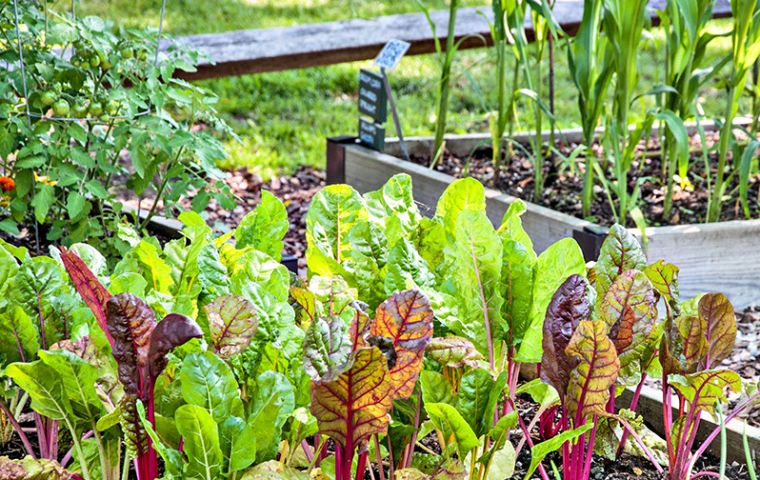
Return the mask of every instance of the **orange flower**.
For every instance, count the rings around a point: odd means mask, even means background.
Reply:
[[[7,176],[0,176],[0,188],[5,192],[9,192],[14,190],[15,188],[15,183],[13,179]]]

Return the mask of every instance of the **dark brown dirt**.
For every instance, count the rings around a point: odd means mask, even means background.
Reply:
[[[512,195],[584,219],[582,212],[583,164],[571,165],[563,164],[555,158],[554,162],[546,161],[544,171],[545,187],[540,199],[532,199],[534,184],[534,168],[528,157],[519,149],[515,149],[512,158],[504,160],[497,171],[491,160],[492,150],[487,147],[476,150],[468,157],[459,157],[446,152],[435,170],[460,178],[468,176],[478,179],[486,185]],[[652,140],[646,145],[642,142],[637,148],[637,156],[627,178],[629,192],[633,191],[637,183],[641,182],[642,209],[650,225],[655,226],[704,222],[707,208],[707,182],[704,176],[704,161],[701,155],[701,143],[698,135],[691,138],[692,164],[689,179],[694,186],[682,189],[676,184],[673,199],[673,209],[668,219],[663,216],[663,205],[666,189],[665,183],[662,179],[662,168],[658,140]],[[592,210],[589,220],[608,226],[614,223],[614,215],[604,190],[598,184],[594,190]],[[724,203],[721,220],[745,219],[738,197],[737,182],[735,178],[727,190],[732,198]],[[760,175],[750,178],[748,198],[751,218],[758,218],[760,211],[758,204],[758,191],[760,187]],[[576,148],[576,144],[559,141],[556,146],[566,156]],[[714,176],[718,157],[714,151],[708,155]],[[430,157],[412,157],[414,163],[429,166]],[[713,147],[718,134],[708,133],[708,147]],[[596,145],[593,151],[601,158],[600,146]]]

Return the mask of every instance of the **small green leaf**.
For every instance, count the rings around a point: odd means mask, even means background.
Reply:
[[[479,441],[475,433],[467,422],[457,410],[455,407],[444,403],[431,403],[424,406],[436,429],[442,433],[445,439],[453,437],[456,441],[460,458],[465,458],[469,452],[479,446]]]
[[[548,440],[535,445],[531,451],[531,463],[524,478],[526,480],[530,479],[532,475],[546,456],[562,447],[565,442],[572,442],[595,426],[592,421],[572,430],[563,432],[556,436]]]
[[[183,478],[202,480],[216,480],[222,475],[223,458],[220,446],[217,423],[205,409],[195,405],[183,405],[176,410],[175,419],[178,431],[183,438],[183,449],[188,461],[185,465]]]
[[[283,246],[283,239],[289,227],[286,209],[282,202],[270,192],[262,190],[260,203],[242,219],[235,231],[236,247],[240,249],[247,246],[251,246],[266,253],[273,258],[279,261],[281,257]]]

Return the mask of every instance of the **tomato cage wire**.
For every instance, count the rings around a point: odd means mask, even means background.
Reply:
[[[33,118],[68,122],[80,122],[84,121],[97,122],[102,121],[96,117],[85,117],[81,118],[48,116],[31,112],[30,107],[25,66],[24,61],[18,6],[18,0],[13,0],[14,14],[14,21],[19,59],[19,64],[22,80],[22,86],[25,103],[26,116],[30,124]],[[162,0],[160,19],[156,41],[156,46],[153,61],[153,66],[157,68],[160,50],[160,45],[163,29],[167,0]],[[115,120],[124,119],[128,119],[146,115],[152,113],[152,104],[149,99],[147,110],[140,111],[133,115],[116,115],[110,117]],[[76,0],[71,0],[71,11],[72,19],[76,19]]]

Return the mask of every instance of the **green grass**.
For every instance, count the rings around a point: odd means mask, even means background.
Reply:
[[[322,167],[324,163],[325,136],[356,133],[358,119],[356,96],[359,69],[371,62],[358,62],[333,66],[210,80],[201,83],[220,97],[219,107],[240,137],[242,142],[228,141],[229,159],[223,164],[225,168],[247,167],[265,177],[282,172],[286,173],[303,164]],[[414,0],[214,0],[168,0],[165,28],[172,35],[217,32],[238,29],[263,28],[419,11]],[[496,87],[493,52],[487,48],[460,52],[455,61],[455,83],[450,104],[449,132],[486,132],[488,111],[495,108]],[[406,57],[391,78],[405,135],[430,135],[433,129],[438,63],[435,55]],[[96,14],[132,26],[158,24],[161,0],[81,0],[77,10],[82,14]],[[556,54],[556,115],[560,129],[579,126],[576,91],[569,76],[564,47],[560,42]],[[662,33],[655,30],[641,50],[639,93],[645,93],[661,80],[664,51]],[[702,96],[707,114],[720,114],[726,96],[718,79]],[[724,55],[730,49],[730,38],[721,38],[709,54],[715,56]],[[638,101],[633,110],[640,113],[655,101],[651,96]],[[440,0],[422,0],[432,9],[444,9],[447,2]],[[484,0],[464,0],[464,6],[487,6]],[[520,120],[528,122],[531,116],[528,106],[522,104],[520,109],[525,111]],[[385,128],[390,136],[395,135],[395,128],[390,120]],[[715,28],[725,30],[728,22],[716,22]],[[69,4],[69,0],[57,0],[59,8]],[[530,128],[530,123],[522,123],[517,130]]]

